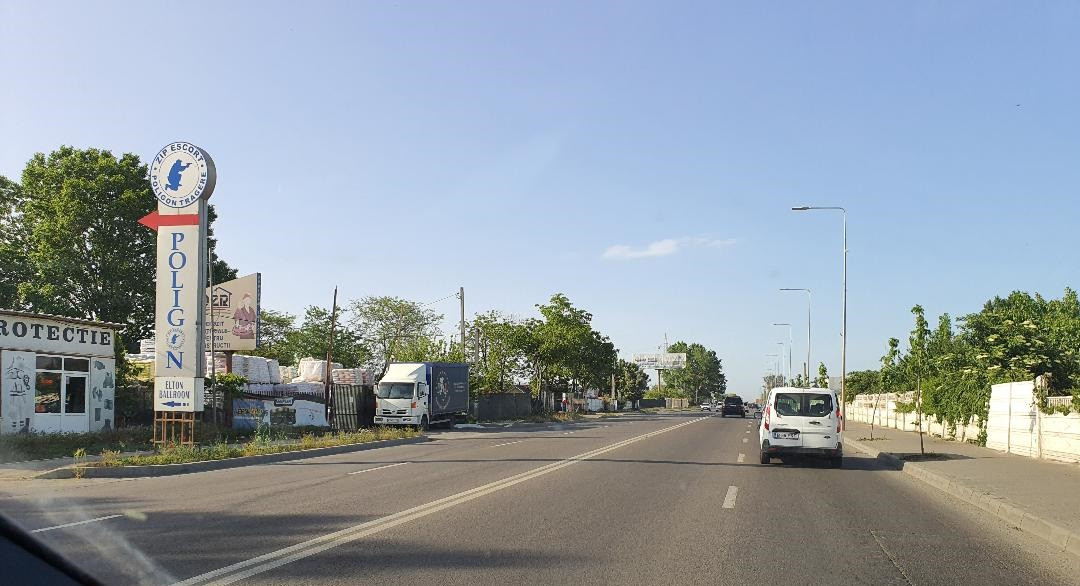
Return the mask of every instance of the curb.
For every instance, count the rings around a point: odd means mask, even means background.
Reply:
[[[876,450],[856,440],[844,440],[847,445],[885,463],[889,466],[982,510],[1015,528],[1040,538],[1063,551],[1080,556],[1080,533],[1075,532],[1028,512],[1023,509],[992,493],[976,490],[954,481],[948,477],[934,472],[915,462],[907,462],[890,453]]]
[[[419,437],[361,443],[251,456],[188,463],[138,466],[104,467],[82,467],[82,478],[136,478],[159,477],[243,467],[346,453],[403,445],[422,443],[432,441],[427,435]],[[31,478],[36,479],[63,479],[76,478],[75,470],[76,466],[70,465],[40,473]]]

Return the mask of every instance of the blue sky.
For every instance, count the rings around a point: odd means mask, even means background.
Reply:
[[[170,140],[190,140],[210,151],[217,163],[220,254],[243,273],[263,272],[264,306],[300,313],[306,304],[328,304],[335,284],[347,300],[374,293],[431,302],[465,286],[469,312],[494,309],[525,316],[557,290],[595,315],[595,325],[624,353],[655,350],[664,338],[704,342],[723,357],[733,392],[755,396],[766,361],[787,332],[771,322],[795,323],[795,361],[805,354],[805,297],[777,292],[779,286],[814,289],[813,359],[840,368],[841,263],[840,216],[790,212],[792,204],[841,205],[849,209],[849,369],[874,368],[889,336],[907,338],[912,304],[921,302],[930,314],[975,312],[986,298],[1018,288],[1056,296],[1077,281],[1076,228],[1080,146],[1079,5],[1072,2],[749,3],[695,2],[532,2],[148,3],[8,2],[0,3],[0,174],[16,178],[30,155],[66,144],[137,153],[146,159]],[[452,299],[432,306],[453,317],[457,303]]]

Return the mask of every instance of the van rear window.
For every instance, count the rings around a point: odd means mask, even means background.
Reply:
[[[833,408],[833,397],[829,394],[787,393],[777,393],[775,400],[775,410],[779,415],[784,416],[823,417],[829,415]]]

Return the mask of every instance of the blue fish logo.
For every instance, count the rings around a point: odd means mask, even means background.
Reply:
[[[166,190],[178,191],[181,184],[181,173],[190,166],[190,163],[184,165],[178,158],[173,164],[168,174],[168,181],[165,186]]]

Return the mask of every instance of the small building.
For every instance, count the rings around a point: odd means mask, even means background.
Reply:
[[[31,432],[90,432],[113,427],[115,420],[115,370],[114,347],[116,334],[124,325],[49,315],[0,309],[0,434]]]

